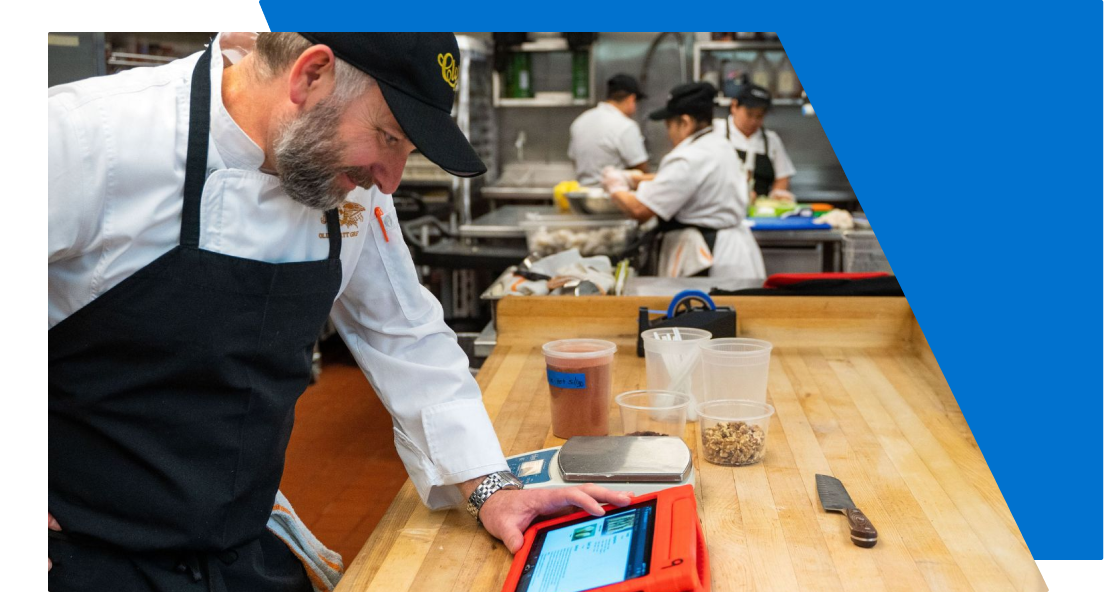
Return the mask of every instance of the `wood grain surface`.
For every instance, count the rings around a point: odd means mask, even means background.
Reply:
[[[777,408],[769,426],[765,461],[748,467],[722,467],[702,461],[696,424],[688,424],[686,440],[695,454],[699,514],[705,530],[714,591],[830,591],[834,592],[1043,591],[1047,588],[959,408],[904,298],[728,297],[717,301],[737,307],[739,334],[773,342],[767,400]],[[512,455],[563,443],[550,432],[549,394],[540,347],[547,340],[570,337],[608,338],[619,345],[613,377],[613,393],[646,387],[644,359],[635,357],[636,308],[665,308],[664,298],[544,298],[503,299],[498,308],[499,343],[477,377],[505,454]],[[339,592],[370,590],[499,591],[513,556],[461,511],[428,512],[408,480],[338,587]],[[820,508],[815,481],[816,473],[836,476],[878,529],[878,546],[866,550],[852,544],[846,516]],[[620,431],[618,411],[611,409],[611,433]]]

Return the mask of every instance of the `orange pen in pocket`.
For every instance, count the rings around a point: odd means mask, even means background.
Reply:
[[[374,214],[378,222],[382,232],[385,242],[389,242],[389,239],[383,218],[384,216],[382,208],[377,206],[374,210]]]

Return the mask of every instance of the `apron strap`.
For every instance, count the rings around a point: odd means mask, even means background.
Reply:
[[[326,211],[326,220],[329,242],[329,259],[339,259],[341,250],[341,235],[339,210],[337,208]]]
[[[198,248],[200,233],[200,213],[202,193],[206,178],[210,124],[211,95],[210,70],[212,43],[200,57],[193,71],[191,85],[187,155],[185,174],[183,211],[182,216],[180,245],[188,247]]]

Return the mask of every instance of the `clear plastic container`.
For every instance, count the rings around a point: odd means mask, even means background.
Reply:
[[[612,382],[612,369],[616,345],[607,341],[591,339],[568,339],[546,343],[542,348],[546,361],[551,400],[552,429],[554,436],[565,439],[577,436],[605,436],[609,434],[609,416]]]
[[[709,401],[723,399],[743,399],[762,402],[766,401],[770,356],[773,344],[762,340],[743,338],[720,338],[701,343],[702,369],[704,384],[704,400]]]
[[[843,237],[843,272],[884,272],[893,273],[888,260],[881,248],[880,244],[873,231],[865,230],[846,232]]]
[[[688,408],[692,402],[688,394],[662,390],[638,390],[620,394],[615,399],[620,409],[624,436],[671,436],[682,438],[684,434]]]
[[[710,401],[698,406],[702,447],[702,457],[710,463],[729,466],[743,466],[758,463],[766,456],[766,442],[770,419],[775,409],[770,405],[762,402],[730,399]]]
[[[703,378],[701,372],[701,357],[700,344],[712,338],[711,332],[701,329],[669,327],[645,330],[641,335],[646,359],[647,389],[673,391],[688,394],[693,400],[687,416],[691,420],[695,420],[694,404],[705,400]]]
[[[637,222],[617,215],[605,216],[582,216],[567,214],[531,214],[518,224],[525,231],[528,249],[532,252],[545,256],[575,248],[584,256],[601,255],[617,255],[636,237]]]

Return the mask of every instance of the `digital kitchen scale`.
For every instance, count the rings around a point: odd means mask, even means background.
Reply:
[[[592,437],[578,436],[570,439],[561,447],[555,447],[506,458],[510,469],[528,488],[562,487],[586,483],[597,483],[609,489],[641,495],[680,485],[694,485],[695,478],[690,451],[681,438],[666,436],[616,436]]]
[[[692,486],[682,486],[662,490],[634,498],[630,504],[622,508],[607,506],[604,516],[592,516],[584,511],[534,524],[525,533],[523,545],[515,556],[502,588],[502,592],[580,592],[586,590],[609,592],[708,592],[710,585],[709,561]]]

